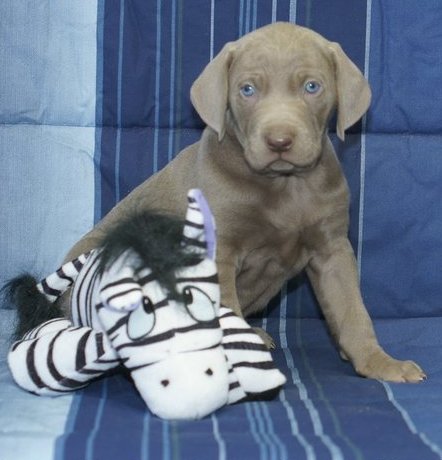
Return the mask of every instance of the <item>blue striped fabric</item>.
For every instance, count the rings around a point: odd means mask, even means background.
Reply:
[[[128,379],[119,374],[99,381],[74,396],[62,433],[52,426],[36,429],[14,405],[23,400],[5,373],[4,342],[0,359],[0,459],[90,459],[277,460],[310,459],[424,460],[442,458],[442,286],[438,266],[442,258],[442,128],[442,42],[440,1],[388,0],[156,0],[84,1],[61,7],[43,0],[36,5],[26,2],[0,6],[2,16],[0,56],[8,79],[0,77],[0,151],[2,155],[0,256],[4,262],[3,277],[25,268],[39,269],[45,275],[53,270],[69,245],[141,182],[168,163],[183,147],[198,139],[204,126],[189,102],[189,89],[194,79],[223,45],[266,23],[283,20],[309,26],[340,44],[369,79],[373,90],[373,105],[367,116],[351,130],[344,144],[331,135],[352,192],[350,237],[358,258],[363,293],[381,343],[397,358],[417,360],[428,373],[428,381],[419,385],[395,385],[359,378],[348,363],[341,361],[328,334],[305,276],[292,280],[253,323],[266,329],[278,343],[273,358],[289,380],[277,399],[226,407],[204,420],[193,422],[167,422],[150,415]],[[58,402],[28,398],[30,419],[46,419],[49,405],[57,415]],[[43,57],[49,43],[50,58]]]
[[[286,373],[289,382],[275,401],[241,404],[225,408],[208,418],[194,422],[166,422],[152,416],[146,410],[131,384],[119,375],[95,384],[76,397],[75,417],[69,431],[58,440],[58,459],[79,459],[133,458],[142,459],[215,459],[219,458],[234,459],[375,459],[379,458],[424,459],[441,458],[442,451],[436,443],[440,438],[440,409],[425,403],[426,420],[431,413],[436,427],[420,425],[423,417],[406,410],[410,397],[420,397],[416,387],[406,387],[403,401],[395,398],[396,387],[356,377],[350,366],[338,360],[321,320],[310,319],[285,320],[285,307],[281,307],[281,320],[272,319],[267,322],[268,330],[277,338],[279,347],[275,355],[276,362]],[[381,337],[387,336],[394,323],[387,321],[379,325]],[[412,340],[401,352],[412,353],[413,346],[419,346],[419,340]],[[400,333],[412,329],[411,323],[400,326]],[[428,333],[429,325],[420,324]],[[424,358],[421,354],[415,352],[415,358]],[[440,336],[436,344],[442,346]]]

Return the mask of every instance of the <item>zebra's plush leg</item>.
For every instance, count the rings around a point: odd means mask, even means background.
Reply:
[[[272,399],[286,381],[285,376],[275,367],[272,357],[262,339],[246,322],[227,307],[221,306],[220,311],[220,324],[223,331],[222,345],[229,365],[229,393],[228,404],[249,400],[260,399]]]
[[[95,331],[88,327],[73,327],[69,320],[62,318],[49,321],[30,331],[20,340],[14,343],[8,354],[8,364],[14,379],[19,386],[28,391],[40,395],[56,396],[74,391],[85,386],[92,380],[109,370],[119,365],[119,361],[113,348],[103,333]]]

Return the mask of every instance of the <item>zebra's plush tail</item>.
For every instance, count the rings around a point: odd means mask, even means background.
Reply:
[[[45,321],[63,316],[61,309],[52,303],[37,287],[38,282],[31,274],[25,274],[16,277],[5,284],[2,290],[4,306],[16,308],[17,314],[17,320],[13,339],[18,340],[28,331],[36,327]]]
[[[17,321],[13,338],[17,340],[21,339],[25,333],[43,323],[52,319],[59,318],[65,316],[62,310],[55,302],[74,282],[92,251],[81,255],[78,258],[66,263],[56,271],[39,282],[30,274],[21,275],[7,282],[2,289],[3,304],[7,307],[15,308],[17,312]]]

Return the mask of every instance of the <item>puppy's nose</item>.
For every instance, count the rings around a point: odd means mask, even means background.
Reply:
[[[292,137],[287,135],[283,135],[277,136],[268,135],[264,138],[270,150],[274,152],[279,152],[279,153],[288,151],[292,147],[293,141]]]

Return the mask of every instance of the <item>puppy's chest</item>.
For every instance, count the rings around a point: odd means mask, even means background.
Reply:
[[[252,265],[256,263],[264,263],[272,261],[272,263],[280,266],[284,271],[292,267],[294,263],[299,262],[305,252],[302,236],[301,228],[297,225],[288,225],[283,229],[279,229],[273,226],[267,225],[263,225],[257,232],[256,238],[252,238],[252,240],[245,243],[243,247],[243,255],[244,261]]]
[[[242,240],[241,249],[243,266],[247,265],[251,267],[258,265],[262,267],[267,264],[271,264],[275,269],[279,266],[282,270],[286,271],[296,263],[302,263],[303,256],[305,252],[303,241],[304,223],[305,223],[300,215],[295,213],[291,209],[282,214],[273,212],[257,213],[252,217],[252,225],[242,235]]]
[[[244,265],[253,266],[257,264],[262,265],[268,264],[285,272],[290,271],[300,271],[306,264],[312,251],[318,250],[331,235],[335,233],[330,217],[337,214],[337,208],[331,204],[308,203],[305,199],[294,199],[268,205],[251,214],[251,224],[242,235],[242,258]]]

